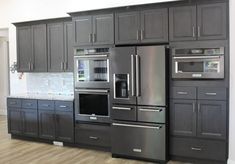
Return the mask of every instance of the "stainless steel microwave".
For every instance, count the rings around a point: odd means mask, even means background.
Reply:
[[[224,77],[224,47],[220,47],[216,48],[198,48],[182,49],[178,48],[172,49],[172,78],[185,79],[223,79]]]

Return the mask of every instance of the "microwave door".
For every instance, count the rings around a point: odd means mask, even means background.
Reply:
[[[112,91],[111,95],[112,99],[112,103],[117,104],[136,104],[136,94],[135,87],[136,83],[135,78],[135,47],[116,47],[118,48],[114,48],[112,53],[110,57],[112,62],[111,66],[112,74]]]

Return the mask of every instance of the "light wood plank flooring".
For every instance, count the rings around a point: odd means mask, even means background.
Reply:
[[[148,162],[144,162],[140,161],[130,160],[116,158],[112,158],[110,153],[106,152],[77,148],[65,147],[61,147],[48,144],[19,140],[15,139],[11,139],[10,135],[7,132],[7,121],[6,116],[0,116],[0,164],[151,164]],[[179,164],[181,163],[175,162],[169,162],[169,164]]]

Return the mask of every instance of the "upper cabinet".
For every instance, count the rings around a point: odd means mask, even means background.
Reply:
[[[170,27],[169,29],[170,41],[182,41],[199,40],[222,39],[226,39],[227,35],[226,28],[227,26],[226,21],[227,23],[226,12],[226,3],[218,3],[214,4],[209,4],[193,6],[173,7],[169,9],[169,19]]]
[[[114,29],[113,14],[104,14],[104,15],[84,16],[78,16],[73,18],[74,30],[74,37],[75,45],[80,46],[102,45],[104,45],[114,44]]]
[[[47,21],[31,22],[16,24],[17,30],[17,61],[18,69],[17,67],[18,72],[73,72],[73,43],[72,39],[74,34],[72,34],[73,30],[72,22],[65,20],[51,20]]]
[[[135,11],[131,12],[124,12],[116,13],[115,18],[115,43],[118,44],[123,44],[144,43],[151,43],[168,42],[168,10],[166,9],[156,9],[152,10]]]

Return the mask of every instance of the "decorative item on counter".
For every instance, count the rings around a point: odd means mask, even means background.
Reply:
[[[17,62],[13,62],[13,63],[10,67],[10,69],[11,73],[15,73],[17,70]]]

